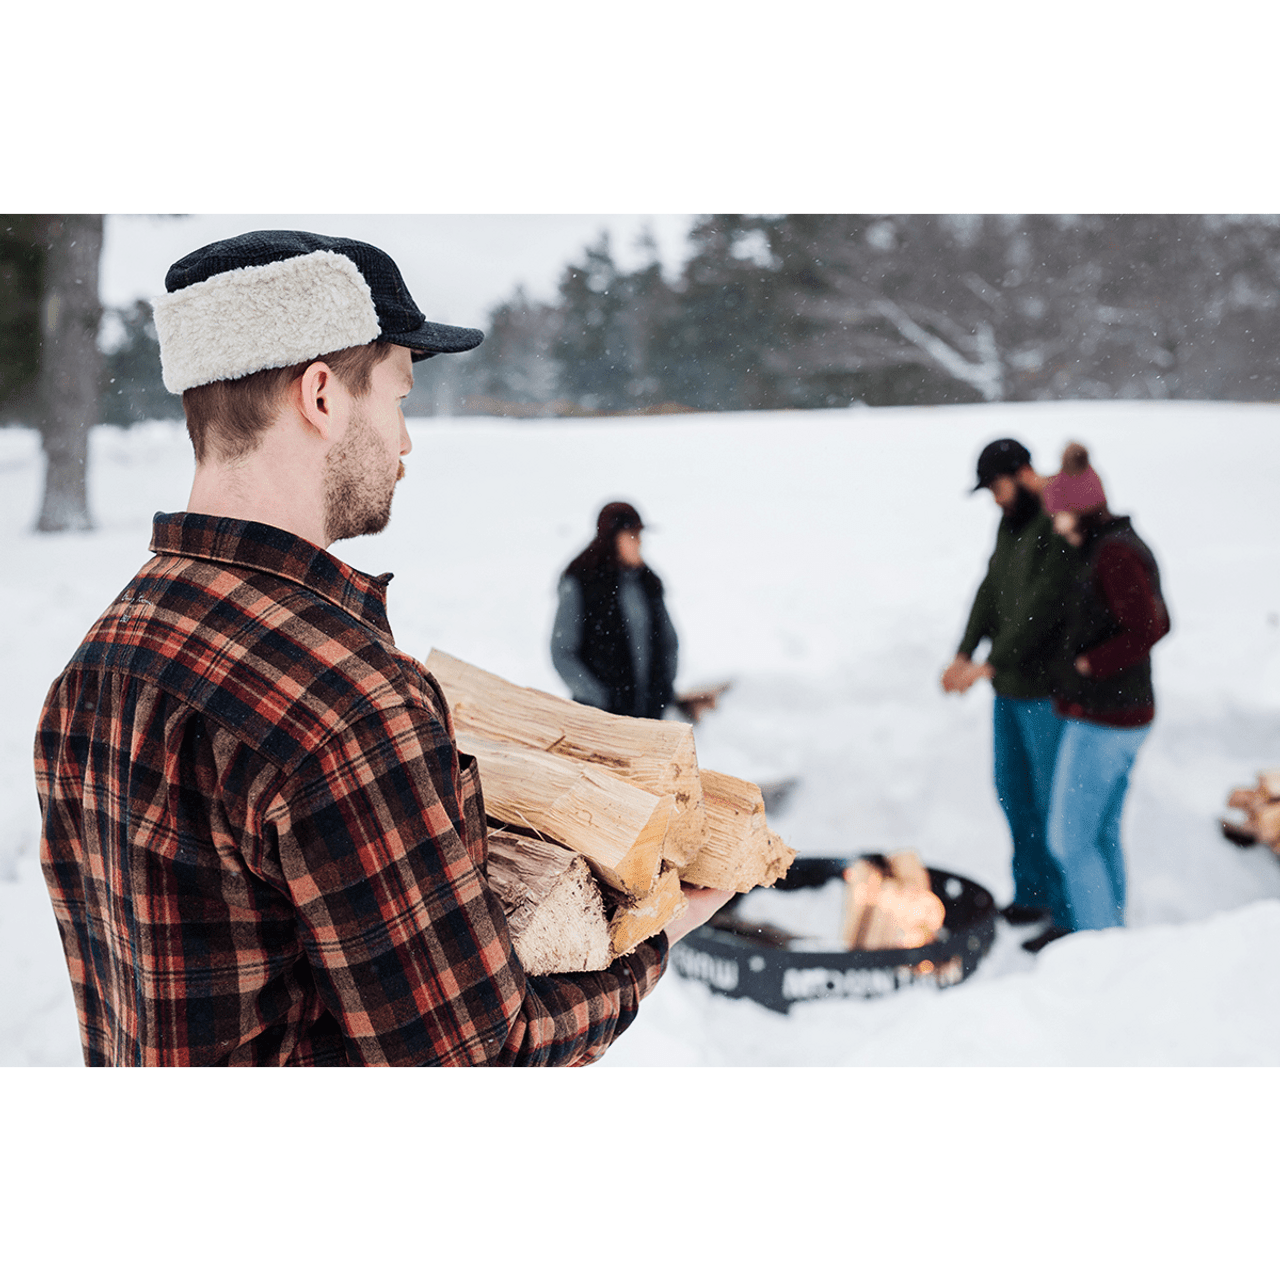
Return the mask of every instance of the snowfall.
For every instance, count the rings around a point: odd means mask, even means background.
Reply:
[[[681,644],[679,688],[731,681],[729,693],[694,729],[700,764],[768,785],[795,780],[769,822],[803,858],[913,848],[927,864],[976,880],[1002,904],[1011,898],[1009,834],[991,786],[990,686],[955,698],[938,687],[992,546],[998,513],[987,494],[969,495],[976,454],[990,438],[1016,435],[1048,472],[1071,438],[1088,445],[1116,511],[1128,514],[1159,557],[1174,629],[1153,654],[1158,716],[1134,772],[1123,825],[1131,885],[1127,928],[1069,936],[1032,957],[1019,946],[1032,931],[1003,925],[973,976],[947,989],[918,985],[873,999],[819,999],[780,1013],[717,993],[670,970],[593,1073],[619,1067],[1204,1067],[1280,1065],[1280,859],[1264,847],[1236,848],[1219,834],[1228,792],[1280,763],[1280,406],[1193,403],[1082,403],[744,413],[562,423],[439,418],[410,423],[414,447],[387,532],[333,548],[361,570],[394,572],[389,610],[399,646],[423,658],[435,646],[520,683],[563,694],[547,653],[557,575],[590,535],[598,506],[613,497],[633,500],[646,520],[645,556],[663,579]],[[34,432],[0,430],[0,568],[5,606],[0,694],[0,1066],[73,1066],[81,1064],[71,992],[37,857],[39,820],[31,763],[33,731],[45,692],[96,616],[146,558],[152,513],[185,506],[193,460],[180,423],[94,429],[89,473],[94,532],[34,535],[44,464]]]

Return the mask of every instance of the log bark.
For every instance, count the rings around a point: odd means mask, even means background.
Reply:
[[[552,973],[588,972],[604,969],[613,961],[612,936],[603,895],[585,859],[557,845],[513,832],[489,831],[487,877],[504,910],[516,955],[527,973],[536,976]]]
[[[477,758],[486,813],[497,821],[523,827],[557,842],[584,856],[600,880],[627,896],[638,900],[652,891],[661,867],[675,799],[651,794],[594,765],[577,763],[536,749],[483,739],[465,731],[456,733],[458,750]]]
[[[681,867],[691,860],[705,840],[706,819],[692,730],[688,724],[615,715],[537,690],[519,686],[433,648],[425,664],[440,683],[453,716],[455,731],[496,742],[531,748],[578,764],[595,766],[652,795],[673,797],[674,806],[664,854],[667,861]]]
[[[701,774],[707,829],[703,848],[681,871],[681,878],[693,885],[745,892],[755,887],[771,885],[787,871],[796,854],[767,826],[763,799],[759,787],[728,775],[704,769]]]

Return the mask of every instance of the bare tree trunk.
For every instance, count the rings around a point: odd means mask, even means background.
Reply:
[[[86,475],[89,432],[98,417],[101,358],[96,341],[101,312],[98,291],[98,275],[103,236],[103,215],[48,215],[41,218],[41,239],[47,251],[44,292],[41,309],[40,427],[46,462],[44,497],[35,529],[44,532],[90,529],[93,524],[88,510]]]

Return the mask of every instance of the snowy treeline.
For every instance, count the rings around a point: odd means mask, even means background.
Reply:
[[[476,395],[483,411],[541,403],[545,412],[634,410],[667,402],[714,410],[1088,398],[1270,400],[1280,394],[1280,217],[1155,215],[1020,216],[710,215],[693,224],[687,261],[674,281],[667,280],[653,250],[649,264],[628,272],[618,268],[606,236],[564,271],[556,299],[536,302],[520,292],[492,313],[488,340],[473,356],[431,374],[452,379],[436,389],[452,412]]]
[[[455,360],[422,365],[409,410],[416,415],[489,414],[548,417],[672,408],[725,410],[1077,399],[1276,400],[1280,390],[1280,215],[705,215],[694,220],[680,268],[663,263],[651,237],[626,267],[605,233],[564,268],[553,298],[535,298],[520,288],[490,312],[483,346]],[[177,401],[160,385],[158,349],[147,302],[106,309],[98,338],[103,351],[100,420],[118,425],[180,415]],[[25,313],[0,314],[0,354],[33,335],[37,293],[30,289]],[[0,235],[0,271],[28,266],[13,235]]]

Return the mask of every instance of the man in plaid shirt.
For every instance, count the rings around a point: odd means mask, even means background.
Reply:
[[[446,703],[434,678],[395,646],[384,606],[388,576],[367,577],[327,552],[332,542],[382,530],[410,443],[401,409],[417,359],[474,348],[482,333],[426,321],[387,254],[363,243],[295,232],[258,232],[198,249],[172,267],[155,310],[166,387],[182,395],[197,466],[187,512],[156,515],[150,560],[96,623],[48,695],[36,742],[36,775],[43,816],[41,853],[74,989],[88,1065],[578,1065],[597,1059],[630,1022],[665,967],[669,943],[709,917],[729,895],[693,889],[686,916],[602,973],[528,977],[515,957],[501,907],[485,880],[485,824],[475,760],[458,754]]]

